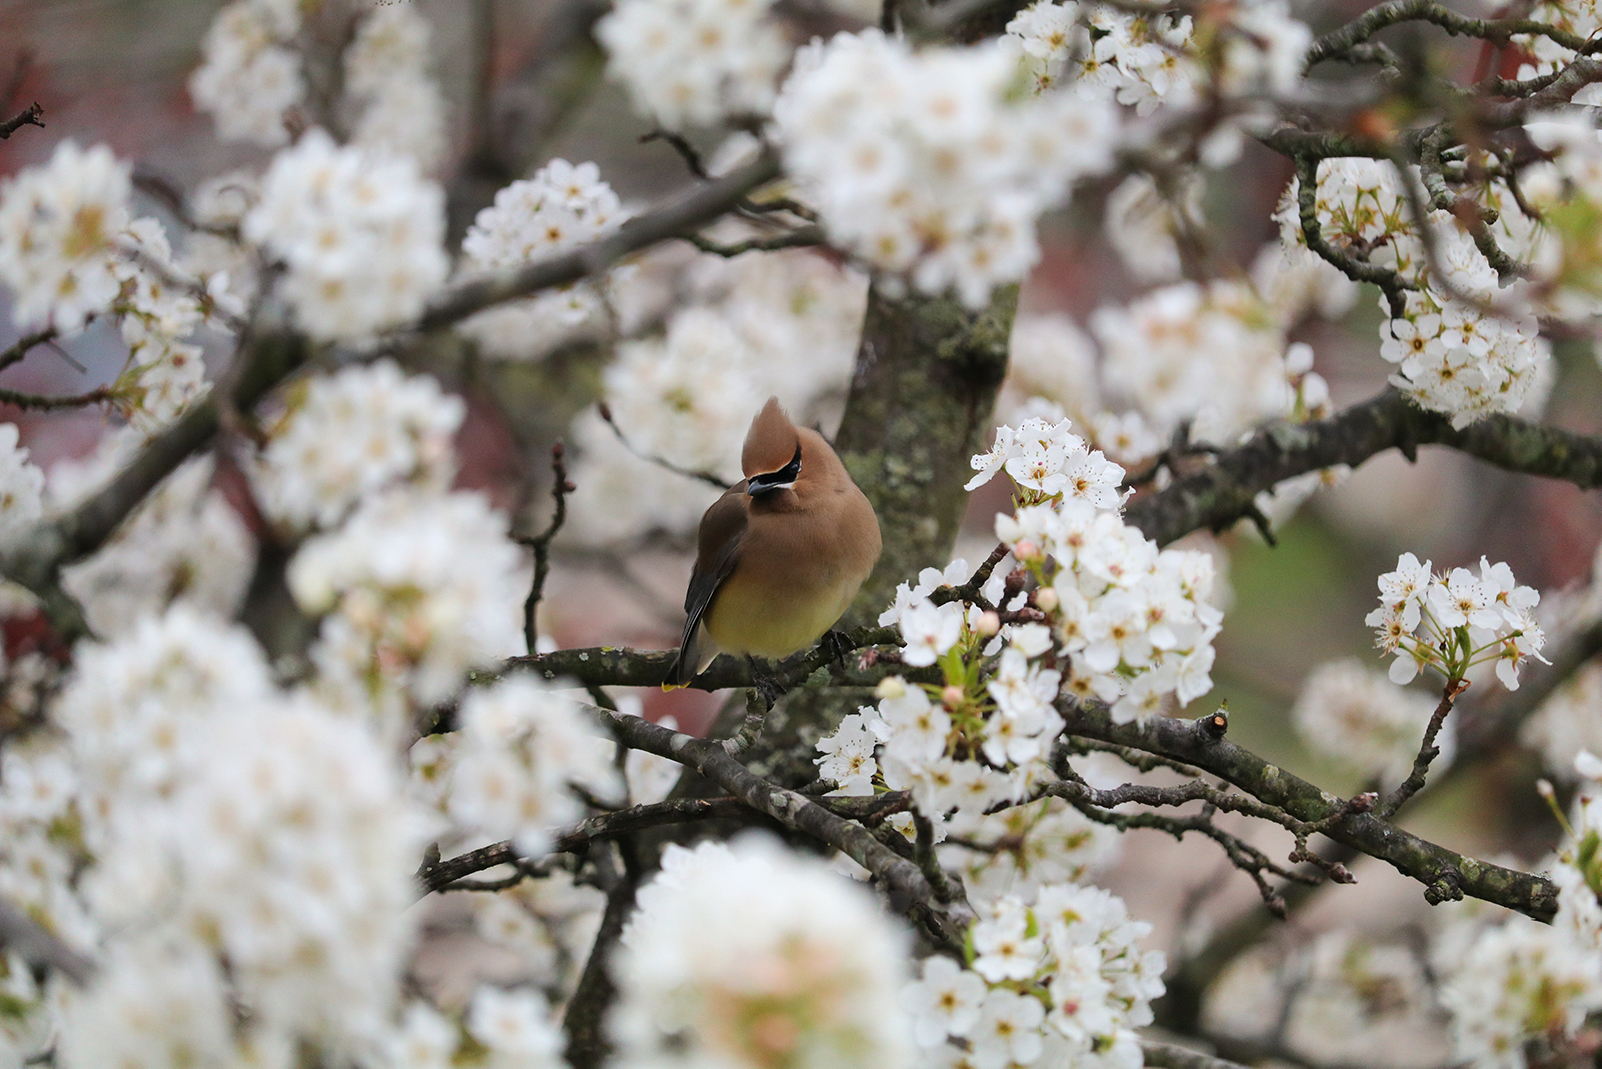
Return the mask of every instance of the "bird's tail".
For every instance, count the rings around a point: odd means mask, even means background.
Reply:
[[[689,685],[711,662],[719,651],[703,625],[698,624],[694,628],[687,628],[676,657],[669,667],[662,685],[664,690],[678,689]]]

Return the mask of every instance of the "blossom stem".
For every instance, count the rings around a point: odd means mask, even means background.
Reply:
[[[1468,688],[1469,682],[1454,674],[1444,685],[1441,698],[1426,728],[1421,745],[1408,777],[1374,809],[1374,814],[1381,819],[1388,819],[1410,798],[1424,787],[1429,766],[1441,751],[1435,743],[1458,695]]]

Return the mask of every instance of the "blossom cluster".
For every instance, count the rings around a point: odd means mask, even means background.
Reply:
[[[612,763],[613,749],[601,739],[596,728],[586,726],[576,703],[525,674],[471,692],[460,706],[460,730],[446,739],[424,740],[448,748],[448,755],[427,754],[440,765],[434,773],[442,778],[444,807],[458,830],[491,840],[511,839],[522,856],[537,856],[549,851],[555,832],[577,821],[585,808],[569,788],[574,783],[600,798],[616,797],[619,786]]]
[[[431,30],[428,20],[410,4],[393,4],[374,7],[364,14],[343,57],[343,89],[346,101],[356,113],[350,129],[350,143],[366,149],[414,160],[420,170],[429,171],[440,162],[447,148],[445,99],[438,84],[429,74]]]
[[[944,572],[926,568],[916,587],[903,583],[879,622],[900,626],[903,664],[940,667],[945,685],[911,685],[899,676],[885,679],[878,688],[879,705],[846,717],[834,734],[818,742],[820,774],[847,794],[871,794],[877,786],[910,791],[914,806],[941,839],[952,829],[971,839],[976,829],[997,830],[993,811],[1025,801],[1039,782],[1052,776],[1053,744],[1065,723],[1055,704],[1062,693],[1109,702],[1119,723],[1157,715],[1172,696],[1184,704],[1211,688],[1212,642],[1222,616],[1208,601],[1213,577],[1211,557],[1196,551],[1159,550],[1119,517],[1121,470],[1072,434],[1068,421],[1035,419],[999,429],[992,452],[973,458],[976,487],[1004,469],[1013,480],[1020,509],[997,517],[998,536],[1009,551],[969,605],[934,595],[966,581],[967,564],[959,560]],[[1069,844],[1062,863],[1081,870],[1094,863],[1102,841],[1075,816],[1044,805],[1018,819],[1039,819],[1052,827],[1037,840]],[[1022,847],[988,878],[992,884],[1039,885],[1029,854]],[[988,865],[957,856],[979,882]],[[1003,625],[1000,612],[1019,615]]]
[[[773,103],[776,83],[791,54],[781,27],[768,15],[773,0],[622,0],[596,27],[596,37],[608,53],[607,74],[626,85],[636,107],[666,129],[676,130],[691,126],[707,126],[730,117],[765,115]]]
[[[281,289],[305,331],[319,340],[357,340],[415,317],[446,276],[449,263],[443,248],[444,200],[440,187],[421,178],[412,160],[370,153],[354,146],[339,146],[323,130],[311,130],[294,145],[275,156],[263,180],[259,202],[243,219],[243,233],[288,267]]]
[[[358,501],[384,488],[403,484],[423,492],[447,490],[456,470],[451,440],[463,421],[466,409],[460,398],[443,393],[432,378],[405,376],[394,362],[386,359],[298,383],[288,394],[283,411],[265,427],[264,442],[251,467],[257,502],[269,519],[293,531],[335,526]],[[330,442],[342,442],[342,448],[330,448]]]
[[[1269,419],[1316,412],[1328,402],[1327,386],[1312,368],[1312,351],[1302,343],[1287,344],[1284,323],[1247,283],[1217,280],[1205,285],[1187,281],[1156,289],[1124,308],[1105,306],[1095,312],[1090,325],[1104,352],[1103,377],[1107,385],[1137,400],[1151,427],[1164,439],[1180,424],[1189,422],[1193,439],[1223,443]]]
[[[1379,576],[1380,604],[1364,621],[1376,629],[1376,647],[1394,656],[1388,675],[1397,684],[1410,683],[1424,667],[1434,668],[1450,683],[1461,681],[1472,666],[1492,660],[1497,678],[1510,690],[1518,689],[1518,668],[1528,656],[1539,657],[1546,637],[1531,613],[1541,597],[1533,588],[1517,585],[1509,565],[1481,559],[1479,575],[1460,567],[1448,573],[1432,573],[1430,561],[1421,562],[1411,552],[1400,556],[1396,570]]]
[[[574,164],[555,158],[529,179],[516,181],[498,191],[493,205],[481,211],[463,241],[464,268],[469,275],[527,264],[594,242],[610,233],[628,217],[619,200],[593,163]],[[461,327],[489,355],[507,359],[542,355],[573,332],[602,321],[605,308],[595,283],[580,282],[524,300],[500,305],[468,319]]]
[[[1436,247],[1433,262],[1410,210],[1402,178],[1390,161],[1342,157],[1319,163],[1316,211],[1323,237],[1338,250],[1393,269],[1419,287],[1405,292],[1405,308],[1399,317],[1386,301],[1387,319],[1381,328],[1381,356],[1397,367],[1391,381],[1424,408],[1445,413],[1460,428],[1490,413],[1518,411],[1529,399],[1540,399],[1539,383],[1550,362],[1550,346],[1540,337],[1534,313],[1509,309],[1490,315],[1483,305],[1508,292],[1499,288],[1498,274],[1449,211],[1431,211],[1427,219]],[[1497,198],[1500,242],[1516,261],[1531,258],[1539,235],[1509,194]],[[1306,247],[1298,207],[1299,184],[1293,180],[1276,214],[1285,245]],[[1416,172],[1407,180],[1420,182]]]
[[[0,183],[0,279],[14,294],[13,319],[29,330],[47,326],[64,335],[74,334],[96,315],[114,314],[129,350],[128,363],[108,391],[108,401],[138,429],[150,435],[166,426],[206,389],[199,348],[190,337],[220,309],[237,309],[223,273],[202,280],[187,277],[175,261],[164,230],[155,219],[131,217],[129,165],[118,161],[104,145],[85,150],[65,140],[47,162]]]
[[[341,707],[372,712],[398,729],[389,712],[407,709],[409,701],[425,707],[445,700],[457,691],[468,668],[491,665],[523,648],[518,609],[527,570],[521,550],[507,537],[506,521],[480,493],[418,494],[395,490],[365,499],[339,529],[310,537],[291,561],[285,578],[301,610],[321,619],[319,639],[311,652],[326,699]]]
[[[1161,106],[1182,107],[1194,102],[1211,87],[1228,96],[1284,95],[1298,83],[1312,34],[1306,25],[1292,16],[1284,0],[1255,0],[1193,15],[1176,13],[1140,13],[1092,2],[1039,0],[1010,21],[1005,32],[1017,40],[1032,74],[1044,88],[1066,80],[1112,97],[1146,116]]]
[[[1114,717],[1121,722],[1155,715],[1171,693],[1184,705],[1211,688],[1212,640],[1221,626],[1221,613],[1209,603],[1215,573],[1210,555],[1192,550],[1161,550],[1118,516],[1115,486],[1049,483],[1051,461],[1036,469],[1033,456],[1072,456],[1079,441],[1065,420],[1053,425],[1041,420],[1023,423],[1015,434],[1003,427],[991,452],[972,459],[980,474],[973,486],[1004,465],[1020,493],[1017,514],[997,516],[997,536],[1039,585],[1032,601],[1050,626],[1049,641],[1071,661],[1062,685],[1070,694],[1112,702]],[[997,464],[998,457],[1008,457],[1022,443],[1020,455]]]
[[[1102,171],[1110,162],[1117,122],[1111,102],[1068,89],[1035,96],[1017,93],[1018,62],[1010,47],[995,41],[969,48],[912,50],[905,42],[868,30],[809,45],[800,52],[773,111],[788,171],[803,183],[833,241],[878,268],[903,276],[924,293],[955,292],[968,306],[981,307],[998,284],[1020,281],[1039,256],[1034,231],[1037,216],[1063,198],[1073,178]]]
[[[966,968],[939,956],[925,960],[922,979],[908,987],[902,999],[913,1014],[916,1039],[923,1047],[959,1046],[974,1069],[1004,1069],[1009,1066],[1074,1064],[1115,1069],[1133,1069],[1144,1064],[1135,1028],[1151,1023],[1150,1001],[1163,993],[1164,954],[1138,948],[1152,926],[1128,919],[1123,901],[1103,889],[1067,883],[1040,887],[1029,902],[1007,895],[983,903],[969,935],[972,956]]]
[[[639,891],[637,908],[626,928],[612,970],[619,993],[609,1026],[624,1062],[665,1066],[782,1065],[805,1069],[908,1069],[913,1063],[911,1038],[897,1000],[907,975],[908,945],[905,930],[891,922],[870,894],[822,865],[761,838],[745,837],[729,845],[707,841],[690,850],[669,845],[659,874]]]
[[[1582,749],[1572,761],[1582,784],[1575,801],[1572,823],[1564,821],[1568,834],[1549,872],[1558,890],[1558,911],[1551,924],[1541,924],[1518,915],[1499,924],[1457,934],[1448,930],[1438,942],[1438,967],[1447,977],[1440,999],[1451,1015],[1456,1057],[1478,1064],[1524,1069],[1533,1041],[1559,1052],[1574,1037],[1587,1016],[1602,1008],[1602,874],[1598,846],[1602,841],[1602,761]]]
[[[64,1062],[75,1067],[128,1061],[186,1047],[200,1061],[228,1062],[245,1050],[309,1044],[330,1051],[356,1049],[383,1028],[412,926],[407,918],[419,831],[387,752],[362,725],[331,713],[304,694],[281,694],[271,683],[262,653],[245,631],[179,606],[160,617],[147,617],[123,639],[80,649],[76,671],[54,709],[78,778],[71,798],[76,844],[92,862],[77,886],[95,931],[106,941],[107,966],[93,987],[66,1002],[62,1032]],[[249,1006],[248,1024],[227,1006]]]
[[[293,41],[301,26],[301,5],[277,0],[234,0],[218,12],[202,43],[202,63],[191,75],[188,88],[197,108],[214,116],[220,137],[226,140],[247,141],[270,147],[282,146],[289,139],[285,124],[286,114],[303,100],[307,89],[300,56]]]

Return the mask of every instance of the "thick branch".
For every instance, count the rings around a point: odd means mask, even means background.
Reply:
[[[1318,824],[1325,835],[1383,861],[1426,885],[1426,898],[1433,903],[1467,895],[1507,907],[1542,921],[1550,920],[1556,909],[1556,889],[1544,878],[1474,860],[1417,837],[1369,813],[1351,812],[1346,803],[1223,738],[1214,737],[1198,723],[1157,716],[1145,723],[1115,724],[1105,708],[1063,703],[1069,732],[1162,754],[1186,762],[1231,782],[1261,801],[1307,823]]]
[[[523,669],[537,671],[547,679],[570,678],[582,683],[629,686],[656,686],[662,683],[677,651],[644,651],[618,647],[557,650],[551,653],[509,658],[504,664],[508,672]],[[800,683],[814,672],[832,663],[841,644],[848,649],[900,643],[896,628],[864,627],[845,633],[838,644],[825,641],[781,661],[761,661],[722,654],[689,685],[707,691],[751,686],[759,677],[786,687]]]
[[[1308,67],[1336,56],[1388,27],[1410,21],[1421,21],[1433,24],[1453,35],[1469,36],[1504,44],[1514,35],[1542,35],[1563,47],[1576,51],[1586,50],[1589,44],[1585,38],[1547,23],[1525,18],[1487,19],[1466,18],[1431,0],[1390,0],[1371,9],[1344,26],[1317,39],[1309,50],[1306,61]]]
[[[1508,470],[1562,479],[1588,490],[1602,485],[1602,440],[1504,415],[1490,416],[1458,431],[1445,416],[1418,408],[1396,391],[1389,391],[1322,420],[1303,424],[1275,423],[1264,428],[1242,446],[1217,454],[1212,466],[1179,479],[1163,491],[1135,498],[1125,510],[1126,520],[1163,545],[1203,526],[1219,532],[1247,514],[1256,495],[1293,476],[1341,464],[1355,466],[1388,448],[1398,448],[1411,458],[1422,443],[1451,447]]]

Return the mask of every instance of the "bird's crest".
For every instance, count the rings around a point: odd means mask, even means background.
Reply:
[[[799,436],[795,427],[775,397],[771,397],[754,419],[744,443],[742,454],[742,470],[747,478],[780,472],[797,457],[800,445]]]

